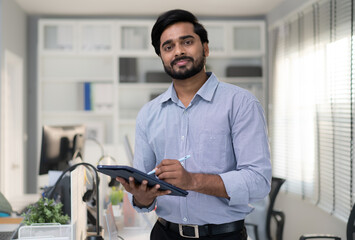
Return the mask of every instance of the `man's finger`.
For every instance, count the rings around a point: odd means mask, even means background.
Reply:
[[[126,180],[120,177],[116,177],[116,180],[122,184],[126,183]]]
[[[166,190],[162,191],[157,191],[156,196],[161,196],[166,195],[171,193],[171,191],[169,190]]]
[[[135,187],[135,181],[133,177],[129,177],[129,185],[133,190]]]
[[[148,187],[148,185],[147,187],[148,181],[147,180],[143,180],[140,186],[140,188],[142,191],[146,191]]]

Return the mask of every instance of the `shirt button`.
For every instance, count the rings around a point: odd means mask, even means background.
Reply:
[[[181,165],[184,166],[184,164],[185,163],[181,162]]]
[[[184,136],[181,136],[181,140],[184,140]]]
[[[184,216],[183,221],[186,222],[187,220],[186,216],[185,218]]]

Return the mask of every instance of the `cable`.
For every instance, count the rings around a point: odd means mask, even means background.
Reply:
[[[99,179],[98,174],[95,167],[94,166],[90,164],[85,162],[80,162],[82,163],[78,163],[71,166],[64,171],[63,172],[57,180],[55,184],[45,195],[50,199],[54,198],[53,197],[54,192],[64,176],[67,172],[71,172],[72,171],[77,167],[81,165],[83,165],[87,168],[89,169],[91,168],[95,174],[96,186],[96,197],[97,195],[96,204],[97,211],[96,218],[96,230],[97,236],[89,236],[89,239],[103,239],[100,235],[100,228],[99,221],[100,217],[99,212]]]

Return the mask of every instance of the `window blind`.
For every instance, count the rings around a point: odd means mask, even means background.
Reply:
[[[353,0],[320,0],[284,20],[273,32],[277,35],[273,37],[277,42],[274,51],[272,78],[273,86],[270,128],[273,170],[273,174],[287,180],[284,186],[285,191],[299,194],[302,198],[311,200],[323,209],[346,221],[354,201],[353,190],[353,140],[354,88],[353,84],[354,56],[353,28],[354,24],[353,9]]]

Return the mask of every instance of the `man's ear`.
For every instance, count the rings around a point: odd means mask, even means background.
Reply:
[[[206,57],[210,56],[209,55],[209,47],[207,42],[203,43],[204,52]]]

